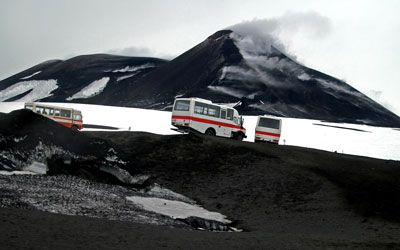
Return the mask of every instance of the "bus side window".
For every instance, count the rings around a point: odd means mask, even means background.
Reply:
[[[226,110],[222,110],[221,113],[221,117],[222,119],[226,119]]]
[[[43,113],[43,114],[50,115],[51,115],[52,111],[51,113],[51,108],[44,108]]]
[[[53,108],[49,108],[49,113],[48,114],[53,116],[54,114],[54,109]]]
[[[227,112],[227,119],[229,120],[233,120],[233,113],[234,113],[232,109],[228,109]]]
[[[42,114],[43,112],[43,108],[42,107],[38,107],[37,105],[35,112],[39,114]]]
[[[214,117],[219,118],[220,111],[220,107],[212,105],[208,105],[208,115]]]
[[[61,117],[63,117],[70,118],[71,116],[71,111],[67,110],[61,110],[60,113]]]
[[[55,109],[54,114],[54,116],[60,116],[60,110],[59,109]]]
[[[207,115],[208,111],[207,112],[208,108],[207,110],[208,105],[203,103],[197,102],[195,102],[195,105],[194,112],[198,114],[202,114]]]

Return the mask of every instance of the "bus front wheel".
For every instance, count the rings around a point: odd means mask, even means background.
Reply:
[[[242,141],[244,138],[244,136],[240,133],[236,135],[236,139],[240,141]]]
[[[211,136],[215,136],[216,135],[214,130],[212,128],[208,128],[205,132],[205,135]]]

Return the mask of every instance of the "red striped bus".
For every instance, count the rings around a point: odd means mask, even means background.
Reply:
[[[241,140],[246,137],[246,130],[243,126],[243,118],[241,117],[236,109],[222,105],[214,104],[209,100],[197,98],[176,98],[173,106],[171,124],[177,129],[173,129],[180,132],[188,132],[192,131],[214,136],[226,137]]]
[[[269,142],[278,144],[279,142],[280,137],[281,133],[281,127],[282,123],[281,119],[279,119],[275,117],[269,116],[264,116],[266,115],[262,116],[258,116],[257,123],[255,130],[255,142]]]
[[[53,120],[58,123],[74,130],[81,130],[83,127],[83,123],[81,111],[75,109],[53,106],[41,103],[36,103],[30,102],[32,103],[25,103],[25,108],[33,111],[34,112],[42,115]]]

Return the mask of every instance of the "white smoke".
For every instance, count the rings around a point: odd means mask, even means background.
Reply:
[[[328,35],[331,29],[331,23],[329,19],[315,12],[301,12],[297,13],[289,12],[279,17],[268,19],[255,19],[251,21],[245,21],[227,28],[235,32],[230,36],[234,40],[247,64],[252,69],[236,67],[225,68],[221,78],[235,78],[239,80],[256,78],[267,85],[271,85],[284,87],[281,82],[277,82],[269,77],[265,70],[277,70],[294,74],[301,78],[305,72],[295,63],[289,60],[271,56],[274,47],[295,61],[296,57],[289,52],[287,45],[291,43],[292,38],[299,34],[304,37],[315,40],[323,38]],[[250,73],[253,76],[249,77]]]
[[[243,46],[247,44],[257,50],[257,54],[269,52],[271,44],[285,54],[290,52],[286,49],[288,45],[295,36],[300,35],[306,38],[314,40],[317,39],[324,39],[331,31],[332,27],[331,20],[313,11],[309,11],[307,12],[288,12],[279,17],[267,19],[255,19],[251,21],[245,21],[227,28],[246,38],[248,40],[243,42]]]
[[[366,93],[369,97],[377,102],[389,110],[397,114],[399,114],[400,112],[390,103],[384,98],[382,91],[378,90],[374,90],[372,89],[366,92]]]

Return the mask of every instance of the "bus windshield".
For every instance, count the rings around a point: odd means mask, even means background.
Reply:
[[[266,118],[262,117],[260,117],[260,120],[258,126],[263,127],[277,129],[279,129],[280,125],[280,121],[275,119]]]
[[[188,100],[177,100],[175,103],[174,110],[179,111],[189,111],[190,103],[190,101]]]

